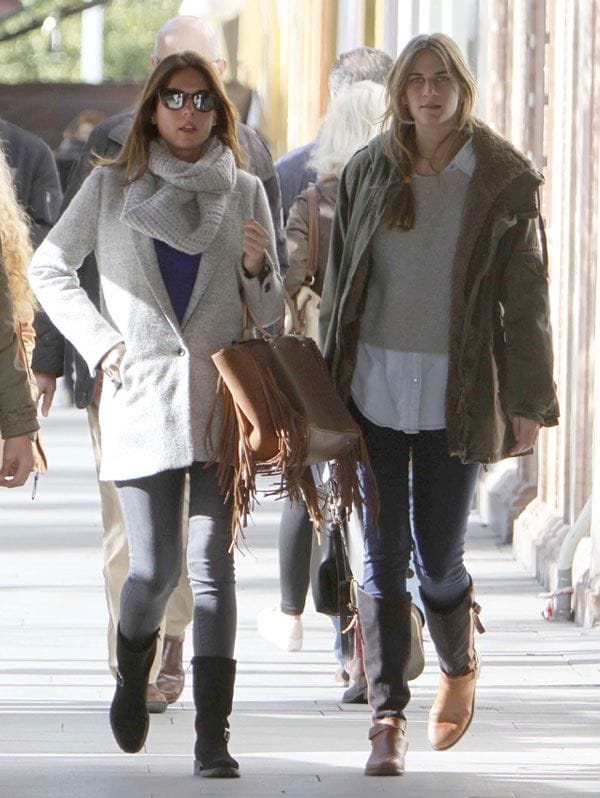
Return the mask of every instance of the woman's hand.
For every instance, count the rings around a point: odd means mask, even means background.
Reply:
[[[259,276],[264,270],[264,264],[265,254],[268,242],[268,233],[254,218],[243,222],[243,253],[244,251],[243,265],[244,269],[252,276]]]
[[[23,485],[34,467],[32,443],[28,435],[21,435],[6,439],[4,442],[3,458],[0,470],[0,487],[14,488]]]
[[[516,442],[515,446],[509,452],[510,455],[515,455],[523,453],[533,448],[537,440],[540,424],[533,420],[525,417],[516,416],[512,418],[513,432]]]
[[[102,371],[111,381],[116,388],[121,387],[122,381],[120,371],[120,366],[126,351],[124,343],[120,342],[111,349],[103,358],[100,362],[100,367]]]

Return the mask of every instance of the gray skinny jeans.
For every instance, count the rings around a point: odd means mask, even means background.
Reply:
[[[165,471],[147,477],[115,482],[126,526],[129,548],[129,573],[121,594],[120,630],[126,639],[134,643],[144,643],[160,626],[170,596],[180,577],[182,557],[182,539],[181,532],[185,477],[187,470],[190,476],[189,530],[187,554],[189,577],[194,599],[193,628],[194,655],[233,658],[237,620],[234,562],[230,535],[231,509],[223,501],[218,486],[215,466],[206,469],[203,463],[194,462],[189,468]]]

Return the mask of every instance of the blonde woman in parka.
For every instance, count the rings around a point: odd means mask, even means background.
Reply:
[[[481,464],[532,452],[540,427],[557,424],[558,408],[554,383],[548,296],[548,268],[537,192],[544,179],[524,156],[473,116],[476,85],[458,45],[442,33],[415,37],[398,57],[388,81],[390,130],[353,157],[340,183],[320,317],[323,350],[342,398],[349,402],[364,433],[381,503],[378,519],[364,511],[364,580],[358,600],[372,720],[369,736],[373,748],[364,772],[368,775],[401,775],[407,746],[404,710],[410,697],[405,675],[409,652],[410,597],[406,592],[406,572],[412,547],[430,633],[440,661],[440,686],[429,716],[428,739],[435,750],[451,748],[463,735],[472,721],[479,664],[474,645],[474,627],[482,631],[471,578],[463,561],[468,515]]]
[[[12,439],[8,449],[8,461],[13,462],[14,458],[11,451],[21,433],[15,433],[25,423],[28,440],[22,444],[29,464],[27,472],[15,479],[15,466],[7,462],[0,484],[13,487],[23,484],[31,470],[46,471],[46,461],[37,433],[39,426],[36,421],[35,402],[37,398],[37,390],[31,369],[31,361],[35,340],[33,324],[34,312],[34,299],[27,277],[27,270],[32,253],[27,216],[19,204],[15,192],[8,163],[4,153],[0,148],[0,260],[3,270],[1,281],[7,295],[3,299],[3,321],[9,334],[12,329],[10,344],[2,350],[6,365],[0,378],[5,386],[13,382],[22,383],[22,378],[17,374],[9,375],[5,370],[21,367],[28,384],[28,399],[26,403],[19,399],[20,409],[16,412],[5,407],[0,407],[0,416],[4,423],[0,423],[0,461],[3,454],[6,439]],[[15,346],[18,353],[16,358],[9,356]],[[10,470],[12,479],[4,481]],[[9,313],[10,303],[13,309]]]

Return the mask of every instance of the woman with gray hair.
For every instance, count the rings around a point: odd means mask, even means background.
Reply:
[[[362,81],[349,86],[333,98],[322,124],[309,164],[317,174],[316,188],[319,207],[319,249],[318,266],[313,287],[317,294],[321,293],[329,246],[330,232],[340,177],[346,163],[356,151],[367,144],[381,129],[381,121],[385,112],[385,90],[383,86],[372,81]],[[308,188],[298,196],[291,208],[286,227],[286,242],[288,261],[288,269],[283,284],[293,298],[307,278],[306,269],[308,254]]]

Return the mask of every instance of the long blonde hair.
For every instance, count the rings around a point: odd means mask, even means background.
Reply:
[[[0,146],[0,256],[7,271],[13,303],[15,320],[22,321],[30,321],[34,316],[35,300],[28,281],[27,273],[33,250],[29,236],[29,219],[18,201],[14,189],[10,169],[4,152]]]
[[[410,182],[416,150],[415,126],[405,103],[406,90],[416,57],[423,51],[428,50],[436,54],[455,83],[459,94],[459,103],[455,129],[462,133],[470,133],[474,120],[474,110],[477,94],[474,76],[459,47],[453,39],[442,33],[435,33],[430,35],[418,35],[407,44],[397,59],[389,75],[386,87],[388,99],[386,118],[390,124],[390,130],[383,143],[384,151],[391,162],[398,180],[389,193],[386,214],[386,218],[390,225],[406,230],[413,228],[415,223],[415,204]]]

